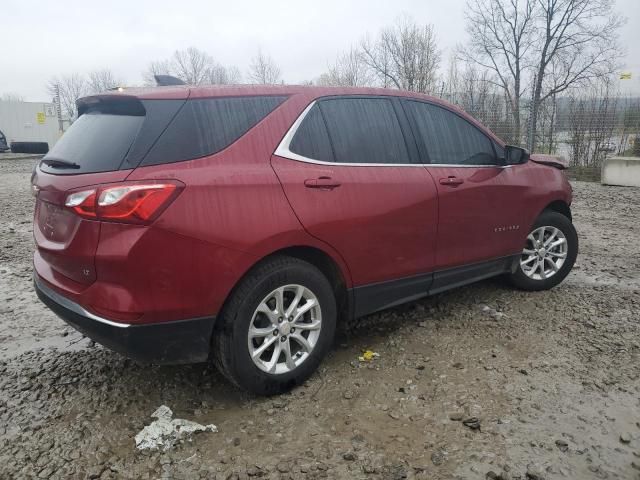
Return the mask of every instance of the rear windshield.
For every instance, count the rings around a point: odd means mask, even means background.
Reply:
[[[58,173],[91,173],[118,170],[135,139],[144,121],[145,116],[120,115],[106,114],[98,112],[89,112],[80,116],[63,135],[44,158],[44,162],[46,166],[46,160],[60,160],[77,164],[80,168],[73,169],[48,166],[46,170]]]

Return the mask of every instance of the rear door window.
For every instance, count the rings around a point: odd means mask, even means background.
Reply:
[[[407,164],[411,162],[403,134],[391,100],[387,98],[347,98],[322,99],[319,103],[333,147],[336,162],[345,163],[388,164]]]
[[[460,165],[493,165],[497,163],[497,158],[491,140],[475,126],[460,116],[451,111],[436,105],[414,101],[406,101],[407,105],[415,126],[418,139],[422,142],[427,153],[431,164]]]
[[[282,96],[254,96],[250,97],[226,97],[188,100],[142,162],[141,165],[153,165],[197,158],[217,153],[232,144],[271,112],[288,97]]]

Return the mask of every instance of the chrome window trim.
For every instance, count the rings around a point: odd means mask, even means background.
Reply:
[[[464,168],[508,168],[514,165],[500,165],[496,164],[476,165],[454,164],[434,164],[426,163],[424,164],[420,164],[426,167],[441,167]]]
[[[59,294],[47,286],[39,279],[37,275],[34,275],[34,280],[39,290],[53,301],[65,308],[77,314],[95,321],[114,327],[123,328],[127,328],[131,326],[130,324],[114,322],[96,315],[88,311],[78,304]]]
[[[318,102],[318,100],[314,100],[307,106],[288,130],[276,149],[274,155],[296,161],[320,165],[335,166],[375,167],[443,167],[466,168],[505,168],[512,165],[475,165],[453,164],[409,163],[411,164],[386,163],[361,163],[333,162],[317,160],[295,153],[290,150],[290,144],[303,121],[310,111]]]

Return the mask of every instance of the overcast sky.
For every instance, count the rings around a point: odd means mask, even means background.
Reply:
[[[141,84],[141,73],[150,61],[166,58],[175,50],[194,46],[211,54],[220,64],[237,66],[244,72],[260,47],[280,64],[285,82],[294,83],[318,77],[336,55],[358,41],[366,33],[375,33],[402,14],[410,14],[420,23],[433,23],[445,61],[453,47],[465,41],[464,20],[465,0],[325,0],[215,1],[113,0],[97,3],[86,1],[2,0],[0,32],[0,93],[17,93],[32,101],[47,101],[46,81],[55,74],[82,73],[107,67],[128,84]],[[640,92],[640,0],[617,0],[616,10],[630,19],[621,32],[621,43],[627,48],[626,71],[633,72],[633,80],[622,83],[626,90]]]

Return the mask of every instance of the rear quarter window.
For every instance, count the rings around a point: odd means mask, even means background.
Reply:
[[[335,162],[331,143],[322,114],[318,105],[319,104],[315,104],[308,113],[297,131],[289,146],[289,150],[292,152],[310,159],[331,162]]]
[[[166,130],[143,160],[141,165],[154,165],[198,158],[219,152],[237,140],[284,101],[288,97],[282,96],[254,96],[252,97],[228,97],[188,100]]]

